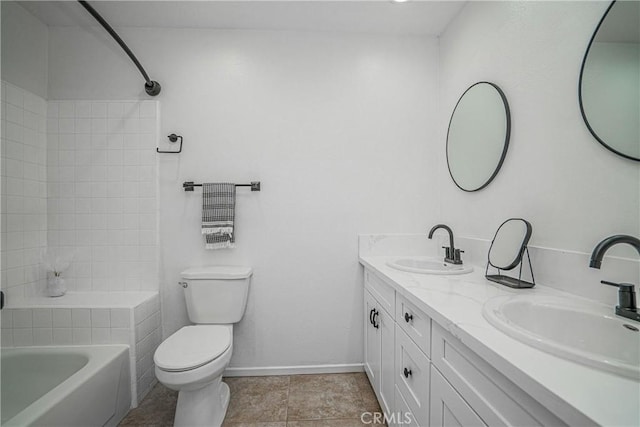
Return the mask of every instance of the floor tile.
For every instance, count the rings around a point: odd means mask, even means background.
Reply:
[[[225,421],[229,423],[236,422],[263,422],[286,421],[287,417],[287,405],[289,382],[289,376],[269,376],[265,377],[248,377],[226,378],[225,382],[229,385],[231,392],[230,402]]]
[[[364,409],[370,412],[382,412],[380,407],[374,391],[372,387],[366,374],[363,372],[361,373],[356,373],[352,374],[355,378],[360,394],[360,396],[363,402]]]
[[[365,373],[335,374],[227,378],[223,379],[230,387],[231,397],[223,427],[359,427],[372,424],[364,424],[360,418],[363,413],[380,412],[380,408]],[[157,384],[139,406],[130,412],[120,425],[122,427],[172,427],[177,399],[177,392],[168,389],[161,384]]]
[[[145,426],[156,426],[161,427],[174,425],[173,424],[178,393],[165,387],[158,382],[143,400],[138,407],[130,411],[120,424],[121,427]]]
[[[344,418],[358,419],[365,409],[356,378],[351,374],[329,374],[325,375],[299,375],[291,376],[289,393],[288,414],[287,420],[315,420],[327,418],[339,419]]]

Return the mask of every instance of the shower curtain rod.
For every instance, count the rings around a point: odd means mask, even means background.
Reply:
[[[130,58],[134,63],[141,73],[146,81],[145,88],[146,93],[151,96],[155,96],[159,94],[161,90],[160,84],[156,81],[151,80],[145,70],[136,57],[126,44],[115,31],[93,7],[86,1],[82,0],[77,0],[104,28],[115,40]]]

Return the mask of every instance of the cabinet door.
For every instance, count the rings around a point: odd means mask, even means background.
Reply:
[[[366,289],[364,295],[364,363],[365,371],[369,378],[371,384],[377,396],[380,396],[380,386],[381,352],[380,354],[381,344],[381,335],[379,332],[379,328],[375,328],[372,322],[373,313],[378,310],[376,301]]]
[[[382,309],[380,309],[380,315],[376,317],[376,321],[379,327],[381,337],[380,358],[381,367],[380,375],[381,385],[380,390],[381,404],[386,413],[391,415],[395,410],[395,392],[394,387],[395,373],[394,364],[395,362],[394,357],[395,353],[394,349],[395,337],[395,324],[392,316]]]
[[[430,427],[474,427],[478,426],[485,427],[486,425],[482,420],[471,408],[437,370],[433,365],[431,368],[431,390]]]

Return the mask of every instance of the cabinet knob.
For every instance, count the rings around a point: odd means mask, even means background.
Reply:
[[[370,323],[371,324],[373,325],[374,323],[373,319],[373,315],[375,311],[375,309],[372,309],[371,308],[369,317]]]
[[[178,286],[179,285],[184,288],[187,288],[188,287],[188,283],[186,282],[178,282]]]
[[[403,371],[403,375],[404,373],[405,378],[410,378],[408,377],[412,375],[412,371],[409,369],[408,369],[405,367]]]
[[[378,311],[374,309],[374,312],[372,317],[373,323],[374,328],[378,329],[379,327],[379,323],[376,322],[376,316],[380,315]]]
[[[413,315],[408,314],[410,313],[405,313],[404,316],[405,321],[408,323],[412,320],[413,320]]]

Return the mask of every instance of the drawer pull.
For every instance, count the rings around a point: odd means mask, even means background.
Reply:
[[[408,370],[405,366],[403,373],[405,377],[406,378],[410,378],[408,377],[412,375],[412,372],[409,368]]]
[[[372,317],[373,323],[374,328],[378,329],[379,327],[379,323],[376,322],[376,316],[380,315],[378,311],[374,309],[374,312]]]
[[[412,320],[413,320],[413,315],[408,314],[410,313],[405,313],[404,316],[405,321],[408,323]]]

